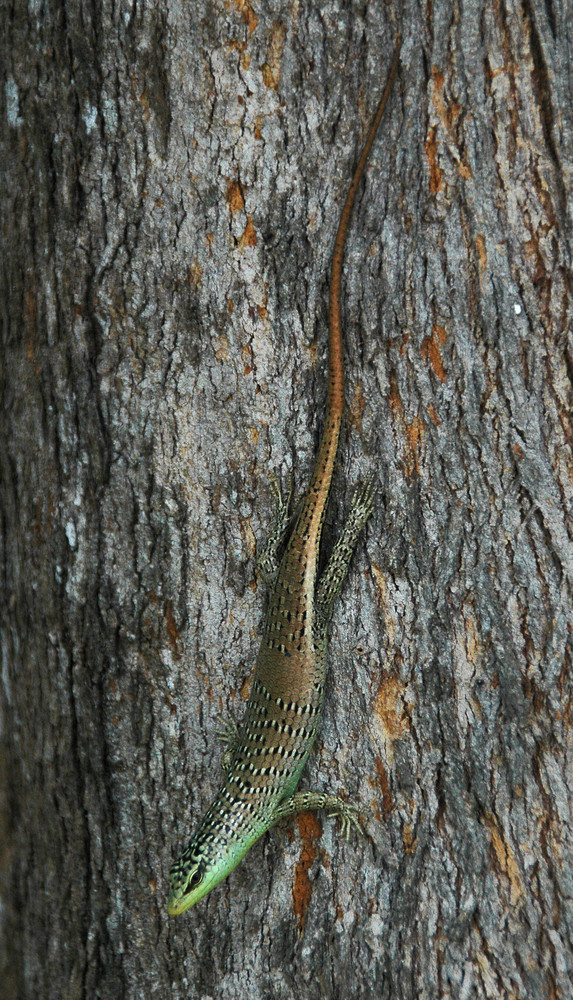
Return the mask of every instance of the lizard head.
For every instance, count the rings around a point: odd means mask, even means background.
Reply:
[[[200,830],[176,862],[172,865],[169,876],[169,895],[167,909],[170,916],[179,915],[194,905],[205,896],[235,868],[250,845],[246,846],[240,841],[227,840],[224,836],[215,837],[211,834],[207,836]]]
[[[229,794],[222,794],[211,806],[195,835],[176,862],[172,865],[169,876],[169,896],[167,909],[170,915],[179,915],[197,903],[232,872],[253,844],[268,827],[269,823],[253,821],[253,810],[250,802],[236,803],[233,813],[228,815]]]
[[[191,907],[207,894],[219,880],[216,876],[216,870],[208,869],[204,859],[195,855],[192,850],[192,844],[187,849],[176,862],[172,865],[169,876],[169,896],[167,909],[170,915],[178,915]]]

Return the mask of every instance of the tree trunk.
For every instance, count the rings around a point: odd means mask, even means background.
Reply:
[[[36,1],[3,5],[1,485],[2,541],[2,997],[14,998],[230,998],[404,1000],[568,997],[573,991],[571,590],[573,577],[571,206],[573,99],[571,5],[554,2],[384,4],[374,0],[274,4],[269,0],[79,4]],[[217,715],[242,712],[260,634],[265,599],[255,573],[255,547],[273,523],[272,472],[305,488],[324,408],[329,260],[341,208],[369,119],[383,87],[399,27],[403,36],[401,68],[359,197],[349,237],[344,298],[349,404],[327,535],[339,531],[355,480],[375,473],[379,500],[334,615],[324,725],[300,786],[342,792],[363,811],[368,836],[346,843],[323,814],[271,829],[222,886],[182,917],[167,918],[167,873],[220,784]]]

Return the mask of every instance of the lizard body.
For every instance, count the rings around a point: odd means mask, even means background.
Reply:
[[[284,501],[277,486],[277,524],[259,563],[272,586],[263,635],[245,715],[240,727],[230,723],[223,738],[229,745],[223,759],[224,783],[185,851],[171,868],[168,912],[173,915],[186,911],[226,877],[265,831],[283,817],[307,808],[326,808],[330,815],[340,815],[345,833],[358,824],[354,809],[336,796],[318,792],[294,792],[315,738],[323,706],[326,671],[327,629],[335,599],[343,583],[359,535],[373,508],[373,490],[370,482],[356,490],[349,517],[320,578],[318,572],[321,536],[331,487],[342,422],[344,399],[344,369],[341,318],[341,279],[346,235],[356,194],[397,70],[400,46],[398,42],[388,80],[370,128],[343,207],[332,258],[329,310],[329,352],[328,389],[324,426],[311,478],[290,532],[289,497]],[[279,563],[278,553],[285,546]]]

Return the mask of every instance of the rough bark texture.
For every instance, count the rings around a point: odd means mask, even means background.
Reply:
[[[571,588],[573,577],[571,209],[573,91],[571,5],[517,0],[387,4],[373,0],[279,0],[5,3],[1,30],[3,214],[1,419],[2,605],[2,997],[33,998],[340,998],[404,1000],[568,997],[573,991]],[[334,617],[326,719],[302,786],[345,791],[367,816],[368,838],[346,845],[330,821],[309,816],[269,832],[222,887],[181,919],[166,918],[166,872],[219,785],[218,712],[243,711],[265,601],[255,575],[255,545],[272,523],[271,469],[305,484],[323,414],[328,266],[338,216],[364,132],[387,73],[400,16],[404,39],[401,70],[352,223],[345,287],[348,416],[330,523],[339,527],[353,481],[374,469],[380,480],[380,501]]]

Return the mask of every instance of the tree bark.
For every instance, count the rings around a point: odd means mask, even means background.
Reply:
[[[573,95],[571,6],[554,0],[415,4],[320,2],[80,3],[3,4],[1,490],[2,529],[1,855],[3,998],[31,998],[348,998],[558,998],[573,994],[571,589],[573,577],[571,214]],[[269,831],[226,882],[184,917],[166,917],[167,873],[220,784],[217,714],[242,713],[259,639],[265,598],[255,573],[255,548],[273,522],[270,472],[306,485],[324,407],[329,260],[339,215],[370,115],[383,86],[399,28],[403,36],[401,69],[359,198],[349,238],[344,297],[349,405],[327,534],[340,530],[353,482],[374,472],[380,498],[333,618],[325,722],[300,786],[343,792],[363,811],[368,836],[345,844],[331,820],[309,814]]]

